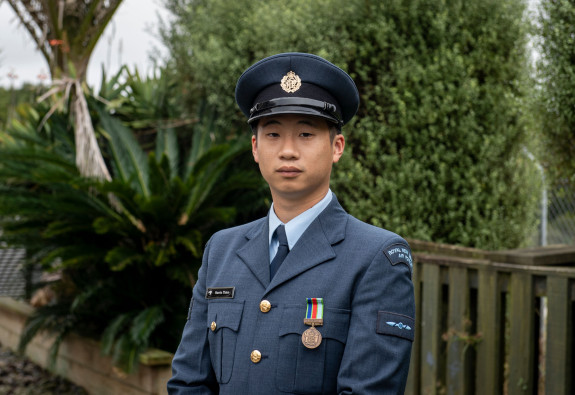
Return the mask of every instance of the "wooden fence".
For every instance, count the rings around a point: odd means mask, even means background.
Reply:
[[[514,250],[496,253],[409,241],[415,253],[414,273],[417,325],[406,394],[510,394],[573,394],[575,389],[575,373],[573,361],[575,350],[573,317],[575,312],[575,247],[550,247],[528,250]]]

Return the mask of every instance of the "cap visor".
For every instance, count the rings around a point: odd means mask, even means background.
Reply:
[[[341,122],[338,119],[331,115],[322,111],[307,107],[297,106],[278,106],[259,111],[247,120],[249,124],[255,121],[265,117],[276,115],[291,114],[297,114],[314,116],[323,118],[333,123],[338,124]]]

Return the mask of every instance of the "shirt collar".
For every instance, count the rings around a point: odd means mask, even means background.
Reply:
[[[295,217],[287,223],[285,225],[286,234],[290,250],[293,248],[301,236],[309,226],[326,207],[328,206],[332,199],[332,192],[330,188],[326,195],[322,200],[312,207]],[[271,205],[269,215],[269,237],[268,241],[271,243],[272,236],[278,226],[282,224],[282,222],[275,213],[273,203]]]

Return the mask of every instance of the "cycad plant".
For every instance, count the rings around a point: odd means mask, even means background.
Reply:
[[[211,124],[210,116],[203,116],[191,129],[190,145],[182,146],[174,128],[156,129],[154,149],[144,150],[132,131],[100,102],[91,99],[91,107],[102,147],[113,176],[111,182],[81,176],[76,168],[73,135],[65,112],[56,112],[43,124],[42,119],[49,108],[48,104],[20,108],[21,120],[0,136],[0,226],[3,230],[3,240],[10,245],[25,247],[28,253],[28,263],[59,274],[61,279],[52,285],[58,296],[55,303],[39,308],[29,321],[21,339],[22,349],[39,330],[49,329],[57,334],[51,357],[55,357],[61,340],[72,330],[101,338],[104,352],[112,354],[118,366],[129,372],[136,368],[139,353],[150,347],[174,350],[179,339],[204,244],[214,231],[233,222],[239,207],[252,199],[262,185],[257,173],[243,165],[250,143],[228,142],[220,145],[213,142],[214,131],[205,126]],[[134,94],[126,89],[123,94]]]

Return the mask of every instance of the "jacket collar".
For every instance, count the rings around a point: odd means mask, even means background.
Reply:
[[[244,234],[247,240],[245,245],[237,251],[237,255],[243,260],[267,292],[284,282],[319,264],[326,262],[336,257],[332,245],[344,240],[348,216],[344,209],[342,208],[334,194],[332,200],[329,204],[308,227],[286,258],[270,284],[269,275],[269,243],[268,239],[269,229],[269,221],[267,217],[257,222]]]

